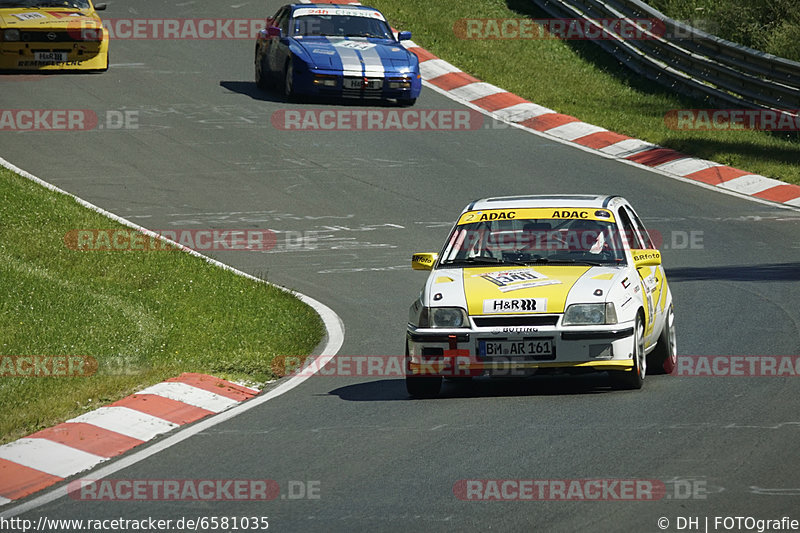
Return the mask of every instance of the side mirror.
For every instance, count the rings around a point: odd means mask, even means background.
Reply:
[[[282,32],[280,28],[273,26],[271,26],[266,28],[268,37],[275,37],[279,38],[282,36]]]
[[[652,249],[631,249],[631,253],[633,257],[634,265],[637,268],[655,266],[661,265],[661,255],[660,251]]]
[[[417,253],[412,256],[412,261],[411,265],[413,270],[432,270],[433,266],[438,258],[438,253]]]
[[[409,40],[411,40],[412,33],[409,31],[402,31],[398,33],[398,41]]]
[[[107,4],[105,3],[99,3],[94,5],[94,10],[97,11],[101,11],[106,10],[107,6]]]

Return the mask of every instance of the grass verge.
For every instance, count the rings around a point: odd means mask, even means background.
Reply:
[[[368,4],[382,10],[394,27],[412,31],[415,42],[468,73],[536,103],[613,131],[638,138],[692,155],[791,183],[800,184],[800,141],[797,134],[774,134],[749,130],[719,131],[676,131],[668,128],[663,119],[668,111],[678,109],[694,109],[712,107],[703,102],[682,97],[648,80],[638,77],[589,41],[533,40],[462,40],[453,31],[455,21],[465,18],[549,18],[527,0],[370,0]]]
[[[66,195],[54,193],[0,166],[0,356],[92,356],[98,361],[98,371],[90,377],[0,377],[0,443],[7,442],[123,397],[147,385],[184,372],[201,372],[227,378],[263,382],[275,377],[270,365],[277,356],[307,354],[320,342],[325,330],[316,312],[290,294],[267,284],[253,281],[211,265],[197,257],[177,251],[74,251],[66,247],[63,236],[72,229],[114,229],[124,227],[82,206]]]

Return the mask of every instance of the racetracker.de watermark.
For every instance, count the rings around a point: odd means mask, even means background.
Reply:
[[[102,21],[103,29],[111,40],[254,40],[266,24],[264,19],[195,18],[176,18],[172,19],[158,18],[149,19],[139,18],[109,18]],[[98,29],[92,24],[77,20],[69,24],[68,32],[80,40],[96,40],[99,34]]]
[[[708,490],[705,480],[679,480],[600,478],[581,479],[462,479],[455,482],[452,489],[454,494],[458,499],[466,501],[639,501],[707,499]]]
[[[51,377],[86,377],[94,375],[98,369],[98,360],[91,356],[71,355],[50,356],[38,355],[0,355],[0,377],[19,377],[28,378]]]
[[[466,501],[652,501],[662,499],[666,493],[666,487],[664,481],[645,479],[463,479],[455,482],[453,486],[453,493],[458,499]]]
[[[135,110],[109,110],[100,113],[87,109],[0,109],[0,131],[16,131],[20,132],[35,131],[88,131],[98,129],[118,130],[139,128],[139,112]]]
[[[476,18],[461,18],[454,23],[453,30],[455,37],[464,40],[531,40],[550,39],[573,40],[637,40],[654,39],[665,35],[665,24],[657,19],[639,18],[629,19],[625,18],[577,19],[562,18],[550,19],[507,18],[498,19]]]
[[[376,109],[283,109],[274,112],[271,116],[271,123],[275,129],[286,131],[473,131],[483,128],[484,116],[476,110],[420,109],[388,110]]]
[[[277,240],[276,233],[270,230],[256,229],[180,229],[154,230],[151,234],[134,229],[122,228],[118,229],[72,229],[64,235],[63,240],[67,248],[77,251],[169,251],[185,248],[197,251],[249,251],[264,252],[275,248]]]
[[[283,484],[271,479],[79,479],[70,482],[67,487],[68,493],[72,499],[86,501],[268,501],[277,499],[302,500],[318,500],[321,496],[321,480],[289,480]]]
[[[800,377],[800,356],[697,356],[679,355],[675,367],[671,373],[674,376],[687,377]]]
[[[746,130],[767,131],[800,131],[800,109],[773,110],[729,109],[678,109],[668,111],[664,117],[664,122],[667,127],[673,130],[698,131],[742,131]]]

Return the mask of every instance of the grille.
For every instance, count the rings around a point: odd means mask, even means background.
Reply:
[[[39,43],[54,43],[71,42],[100,41],[102,38],[102,30],[74,28],[74,30],[64,31],[24,31],[20,33],[20,41],[24,42]]]
[[[546,315],[542,316],[513,316],[491,317],[473,317],[476,326],[481,327],[527,326],[555,326],[558,321],[558,315]]]

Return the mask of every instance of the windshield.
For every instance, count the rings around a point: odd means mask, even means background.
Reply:
[[[89,9],[90,5],[88,0],[0,0],[0,8],[41,8],[45,7],[54,8],[65,8],[85,10]]]
[[[291,36],[328,36],[351,37],[365,37],[385,39],[394,39],[391,29],[385,21],[359,16],[327,15],[309,15],[295,18],[292,22]]]
[[[522,219],[508,220],[493,220],[457,225],[450,237],[441,255],[440,266],[467,266],[501,264],[522,264],[573,263],[585,265],[621,265],[626,263],[622,240],[614,222],[594,220]]]

